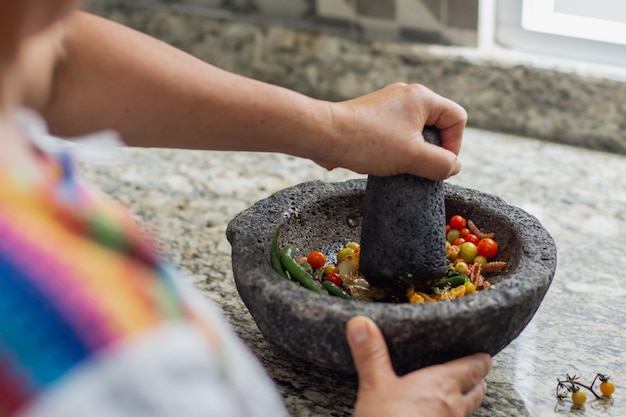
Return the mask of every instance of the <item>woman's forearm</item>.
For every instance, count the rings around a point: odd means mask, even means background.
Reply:
[[[316,149],[329,135],[332,124],[329,103],[313,99],[286,89],[247,78],[219,69],[162,42],[129,28],[83,12],[75,12],[68,23],[65,39],[65,57],[57,66],[52,97],[43,112],[55,134],[66,136],[81,134],[104,128],[115,128],[129,145],[224,150],[279,151],[307,157],[323,157],[324,149]]]

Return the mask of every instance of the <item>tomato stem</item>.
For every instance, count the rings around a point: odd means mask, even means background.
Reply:
[[[576,375],[572,376],[566,374],[566,380],[561,380],[557,378],[557,383],[556,396],[558,400],[563,398],[562,390],[567,390],[568,392],[572,392],[576,391],[582,387],[586,389],[594,395],[596,399],[600,399],[602,397],[597,394],[593,388],[593,386],[598,378],[605,377],[601,374],[596,374],[596,376],[590,385],[588,385],[581,383]]]

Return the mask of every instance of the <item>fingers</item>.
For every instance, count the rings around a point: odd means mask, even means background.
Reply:
[[[462,394],[467,394],[483,381],[490,370],[492,363],[490,355],[483,353],[478,353],[451,361],[445,364],[448,373],[456,378],[457,380]]]
[[[435,93],[426,87],[419,85],[408,86],[414,94],[415,103],[421,103],[423,122],[425,126],[435,126],[439,132],[441,143],[441,147],[426,144],[420,147],[420,162],[409,168],[413,174],[436,180],[443,180],[460,173],[461,165],[457,157],[460,151],[464,131],[467,121],[467,112],[458,104]]]
[[[352,353],[353,359],[360,381],[360,385],[374,385],[382,378],[391,374],[395,375],[389,356],[388,350],[383,336],[380,330],[372,320],[366,317],[358,316],[349,320],[346,327],[348,342]]]
[[[466,412],[466,416],[471,416],[478,408],[481,404],[485,396],[487,390],[487,386],[486,381],[482,380],[477,384],[464,395],[467,407]]]
[[[461,164],[457,157],[453,152],[438,146],[427,143],[420,147],[420,158],[418,162],[414,163],[409,167],[408,171],[413,174],[422,177],[438,181],[446,179],[459,173],[461,169]]]
[[[427,126],[434,126],[438,128],[441,140],[441,146],[458,156],[460,150],[464,131],[467,121],[467,113],[463,107],[448,99],[433,93],[434,97],[431,98],[430,109],[426,122]]]

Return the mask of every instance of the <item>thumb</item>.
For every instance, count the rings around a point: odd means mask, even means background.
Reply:
[[[362,316],[357,316],[349,320],[346,327],[348,342],[352,353],[353,359],[361,384],[365,383],[369,383],[373,384],[382,377],[387,376],[391,373],[395,375],[384,338],[378,326],[369,318]]]

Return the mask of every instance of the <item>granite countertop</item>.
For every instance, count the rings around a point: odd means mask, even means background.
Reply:
[[[626,183],[623,179],[626,156],[599,152],[541,141],[468,129],[462,153],[463,172],[449,182],[494,194],[538,217],[555,239],[558,252],[558,266],[554,281],[536,315],[520,336],[494,358],[494,367],[488,377],[488,393],[476,416],[527,416],[574,415],[623,417],[626,413],[626,334],[622,327],[626,314],[626,294],[623,238],[626,234]],[[259,358],[275,381],[292,416],[349,416],[355,397],[355,383],[333,373],[276,355],[264,340],[236,291],[231,269],[230,246],[225,237],[226,224],[238,213],[259,200],[282,188],[313,179],[339,181],[360,176],[344,170],[327,171],[309,161],[277,154],[210,152],[152,149],[122,149],[120,161],[112,165],[86,165],[84,170],[87,177],[130,207],[132,211],[160,236],[160,243],[193,284],[209,299],[219,305],[236,332]],[[597,372],[609,374],[618,386],[612,400],[594,400],[591,394],[583,409],[570,408],[571,402],[559,404],[555,398],[556,378],[576,373],[589,383]]]

